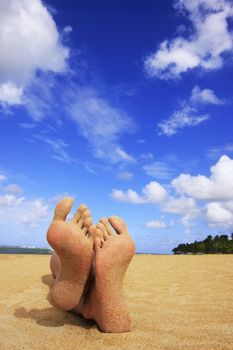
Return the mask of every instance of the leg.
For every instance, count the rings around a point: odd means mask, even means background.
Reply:
[[[112,217],[108,220],[117,233],[116,235],[110,227],[107,219],[102,218],[97,226],[103,233],[103,241],[98,237],[95,238],[94,245],[95,259],[94,257],[95,277],[91,290],[84,299],[83,310],[83,316],[87,319],[92,319],[96,321],[101,331],[106,332],[112,332],[117,333],[130,331],[131,322],[123,294],[123,280],[129,264],[134,254],[135,248],[134,244],[123,221],[117,217]]]
[[[52,296],[53,304],[58,308],[64,310],[70,310],[78,304],[82,295],[90,272],[93,249],[93,239],[88,233],[88,228],[92,223],[88,209],[84,205],[80,205],[72,220],[68,222],[66,221],[66,217],[70,211],[73,203],[72,198],[65,198],[60,201],[56,207],[53,221],[48,230],[47,237],[49,243],[55,251],[51,258],[51,268],[53,273],[56,278],[52,291]]]

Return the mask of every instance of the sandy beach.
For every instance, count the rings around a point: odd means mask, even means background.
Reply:
[[[49,268],[49,256],[31,255],[0,255],[0,269],[1,273],[0,290],[0,350],[63,349],[67,350],[72,349],[171,349],[220,350],[233,348],[233,255],[178,256],[142,255],[135,256],[125,279],[125,292],[133,322],[133,328],[131,333],[121,334],[104,334],[100,332],[94,323],[86,321],[70,313],[63,312],[55,309],[48,303],[47,296],[52,284],[52,278]]]

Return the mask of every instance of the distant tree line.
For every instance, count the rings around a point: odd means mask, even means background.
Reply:
[[[192,243],[188,243],[180,244],[172,250],[174,254],[208,254],[233,254],[233,232],[230,236],[226,235],[217,235],[213,238],[210,234],[207,238],[202,241],[196,241]]]

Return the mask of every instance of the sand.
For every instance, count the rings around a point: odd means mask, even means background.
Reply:
[[[1,274],[0,289],[0,350],[62,349],[66,350],[73,349],[101,350],[108,349],[157,349],[212,350],[233,349],[233,255],[185,256],[166,256],[136,255],[130,267],[125,282],[125,292],[133,322],[133,328],[131,333],[123,334],[104,334],[100,332],[94,323],[86,321],[70,313],[63,312],[55,309],[48,303],[47,297],[52,283],[52,279],[49,268],[49,256],[31,255],[0,255],[0,270]]]

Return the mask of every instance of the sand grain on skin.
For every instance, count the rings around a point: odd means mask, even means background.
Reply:
[[[42,348],[46,350],[69,349],[83,348],[92,350],[105,349],[125,349],[214,350],[232,350],[233,336],[233,255],[186,256],[162,256],[140,255],[135,256],[130,266],[125,279],[125,293],[133,323],[132,333],[122,334],[101,334],[94,324],[69,313],[57,310],[51,306],[46,298],[52,283],[52,279],[49,268],[49,256],[21,255],[0,255],[0,350],[20,349],[31,350]]]

